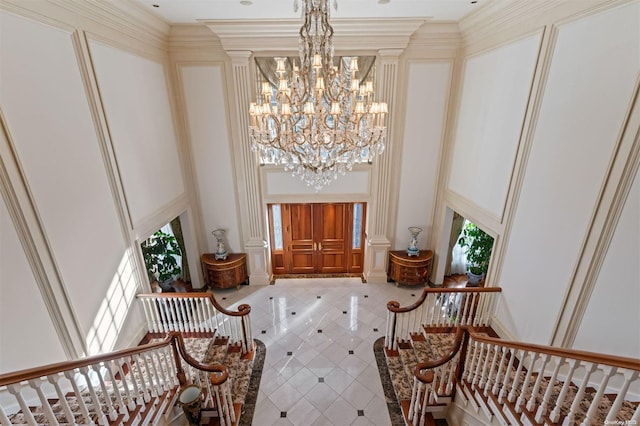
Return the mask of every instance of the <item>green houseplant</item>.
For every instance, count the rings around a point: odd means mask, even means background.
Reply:
[[[466,250],[466,256],[468,264],[468,270],[469,284],[474,285],[479,284],[486,274],[488,268],[493,246],[494,239],[473,223],[467,221],[463,228],[457,243]]]
[[[158,281],[163,290],[168,290],[171,286],[171,282],[182,273],[181,268],[177,261],[176,256],[182,255],[179,245],[175,236],[160,231],[158,231],[141,244],[144,261],[150,282]]]

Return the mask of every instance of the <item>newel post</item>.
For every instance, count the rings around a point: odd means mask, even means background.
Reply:
[[[180,356],[178,352],[177,343],[177,339],[181,338],[177,332],[170,333],[171,339],[171,345],[175,363],[176,367],[176,373],[180,386],[183,386],[187,383],[185,371],[183,370]]]

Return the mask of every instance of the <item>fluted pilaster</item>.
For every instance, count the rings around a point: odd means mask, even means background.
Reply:
[[[399,57],[402,53],[403,49],[383,49],[378,52],[380,60],[378,79],[378,87],[379,99],[387,102],[389,109],[389,115],[387,119],[387,139],[385,153],[374,160],[372,179],[372,189],[373,201],[369,210],[368,247],[365,265],[365,275],[368,282],[378,282],[386,280],[387,252],[391,244],[389,238],[389,220],[391,204],[390,199],[393,168],[394,136],[396,125],[396,116],[397,104],[396,100]]]
[[[234,138],[235,178],[239,204],[242,234],[245,245],[251,282],[255,284],[269,284],[268,261],[268,254],[263,221],[261,195],[258,168],[255,160],[255,156],[250,147],[248,130],[249,122],[248,108],[251,101],[251,88],[252,82],[249,63],[252,52],[248,51],[228,51],[227,53],[231,59],[232,71],[234,86],[236,122],[237,126]]]

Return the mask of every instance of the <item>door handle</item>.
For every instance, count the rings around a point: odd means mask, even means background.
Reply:
[[[319,245],[319,251],[322,251],[322,246],[321,242],[317,244]]]
[[[317,246],[315,241],[313,244],[313,251],[316,251],[317,250]]]

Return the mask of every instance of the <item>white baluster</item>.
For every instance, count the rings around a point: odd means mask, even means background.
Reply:
[[[233,424],[236,420],[235,411],[233,405],[233,401],[231,391],[231,386],[229,382],[229,380],[227,380],[223,385],[224,390],[224,394],[226,395],[228,407],[229,407],[230,419],[230,423]]]
[[[446,387],[446,393],[447,395],[451,395],[453,386],[455,370],[458,362],[457,362],[460,356],[460,352],[458,352],[458,353],[449,363],[449,375]]]
[[[630,420],[629,424],[633,424],[637,425],[640,421],[640,403],[636,408],[632,417]]]
[[[157,300],[157,305],[160,312],[161,319],[162,319],[160,332],[165,333],[171,331],[170,320],[167,311],[166,303],[166,299],[162,298]]]
[[[609,366],[601,366],[604,376],[599,386],[585,418],[582,422],[587,425],[593,424],[592,423],[598,408],[599,403],[606,390],[606,387],[609,380],[616,372],[617,368]]]
[[[485,344],[486,350],[485,356],[481,374],[481,378],[478,385],[480,389],[484,389],[486,383],[488,378],[489,360],[491,356],[492,351],[495,352],[492,344]]]
[[[508,350],[508,349],[504,347],[500,347],[500,352],[501,350],[502,354],[499,365],[497,374],[495,378],[493,387],[491,391],[494,395],[498,395],[499,390],[501,382],[500,383],[500,378],[502,374],[502,371],[505,366],[506,357]],[[498,352],[497,350],[496,353]]]
[[[419,412],[418,403],[419,400],[421,383],[418,379],[414,377],[413,384],[412,395],[409,408],[408,419],[412,421],[416,412],[420,413]]]
[[[528,402],[527,403],[527,409],[532,412],[536,406],[536,401],[540,387],[544,378],[547,363],[548,363],[552,356],[548,354],[542,354],[542,364],[538,371],[538,376],[536,380]]]
[[[147,360],[146,354],[136,354],[137,363],[142,367],[142,369],[146,374],[141,376],[142,381],[148,387],[151,397],[155,398],[158,396],[157,389],[154,383],[152,371]]]
[[[512,403],[516,400],[521,375],[524,365],[526,359],[529,355],[528,351],[523,350],[514,378],[507,400]],[[515,351],[515,356],[517,356],[517,351]]]
[[[498,394],[498,401],[503,404],[507,395],[509,385],[509,381],[511,378],[511,371],[513,370],[513,366],[515,358],[516,358],[517,350],[512,349],[508,347],[505,353],[510,353],[509,361],[508,365],[504,373],[504,377],[502,386]],[[494,387],[494,393],[497,391]]]
[[[129,411],[134,411],[136,403],[134,399],[131,394],[128,383],[127,376],[124,372],[122,366],[126,361],[121,358],[114,361],[120,378],[125,395],[126,405]]]
[[[546,391],[543,397],[542,403],[539,407],[536,414],[536,421],[541,422],[544,416],[548,410],[549,401],[554,390],[554,386],[560,369],[565,362],[565,357],[560,358],[555,360],[556,362],[556,366],[550,378],[547,386]]]
[[[89,393],[90,398],[95,411],[95,414],[98,419],[98,423],[102,425],[107,425],[108,421],[101,409],[102,406],[93,386],[89,373],[89,367],[85,366],[79,369],[81,373],[85,379]],[[83,398],[82,392],[76,395],[77,398]]]
[[[579,410],[586,389],[589,383],[590,377],[598,366],[594,363],[584,363],[585,371],[585,375],[582,379],[582,382],[575,396],[568,415],[564,418],[563,425],[573,425],[575,417]]]
[[[569,370],[566,377],[561,390],[555,403],[554,408],[548,417],[554,422],[558,422],[560,417],[561,411],[568,391],[571,385],[572,378],[576,368],[580,365],[580,361],[576,359],[572,359],[568,361],[569,365]]]
[[[479,342],[474,340],[472,343],[472,348],[467,355],[467,359],[466,362],[467,366],[464,370],[463,375],[463,379],[464,379],[471,383],[474,377],[475,365],[476,359],[478,352]]]
[[[151,396],[146,385],[146,381],[143,375],[143,369],[137,357],[133,356],[129,358],[129,370],[133,381],[134,389],[134,393],[138,395],[142,394],[143,400],[145,403],[151,401]],[[139,404],[142,405],[144,408],[144,404]],[[136,371],[137,373],[137,379],[136,376]]]
[[[101,364],[92,364],[90,367],[95,373],[98,378],[99,383],[105,403],[107,407],[108,413],[110,420],[115,420],[118,416],[118,415],[113,404],[110,396],[105,385],[103,377],[101,373]]]
[[[59,384],[60,375],[55,374],[47,376],[48,382],[53,385],[54,388],[63,412],[67,421],[65,422],[71,424],[75,424],[75,417],[61,388]]]
[[[496,367],[498,358],[498,355],[500,351],[500,347],[495,345],[491,345],[493,352],[493,357],[488,375],[486,381],[484,385],[484,392],[485,396],[488,395],[490,389],[493,382],[498,383],[497,377],[494,381],[494,372],[496,371]]]
[[[392,338],[391,334],[392,316],[392,312],[389,310],[387,310],[387,316],[385,336],[385,345],[384,343],[385,348],[390,349],[391,349],[391,347],[390,342]]]
[[[533,353],[529,367],[527,373],[523,382],[522,390],[517,400],[515,409],[517,413],[521,413],[524,405],[529,395],[529,391],[528,390],[530,381],[534,370],[535,364],[539,356],[539,353]]]
[[[479,351],[478,358],[475,369],[473,382],[470,384],[475,385],[480,381],[481,377],[482,357],[484,353],[485,348],[485,344],[481,341],[479,344]],[[487,355],[489,354],[485,354],[485,358]]]
[[[43,392],[41,386],[43,380],[39,379],[33,379],[28,382],[31,388],[35,390],[38,397],[45,416],[46,416],[50,424],[58,424],[57,420],[49,402]]]
[[[0,406],[0,425],[5,426],[11,426],[11,423],[9,419],[2,406]]]
[[[420,415],[420,420],[419,425],[425,425],[425,417],[427,412],[428,404],[429,401],[431,396],[431,385],[427,383],[425,384],[424,385],[424,394],[421,412]]]
[[[68,379],[71,384],[74,393],[78,404],[80,409],[80,411],[86,422],[91,422],[92,420],[89,412],[77,383],[76,378],[76,372],[73,370],[69,370],[64,372],[65,377]]]
[[[22,386],[19,384],[10,384],[12,385],[7,385],[7,389],[16,399],[20,407],[24,417],[30,426],[38,426],[29,407],[21,393]]]
[[[638,371],[625,370],[623,373],[625,379],[623,384],[609,412],[605,421],[605,425],[608,422],[612,423],[616,418],[616,416],[621,407],[624,400],[627,392],[631,383],[637,379],[639,375]]]

